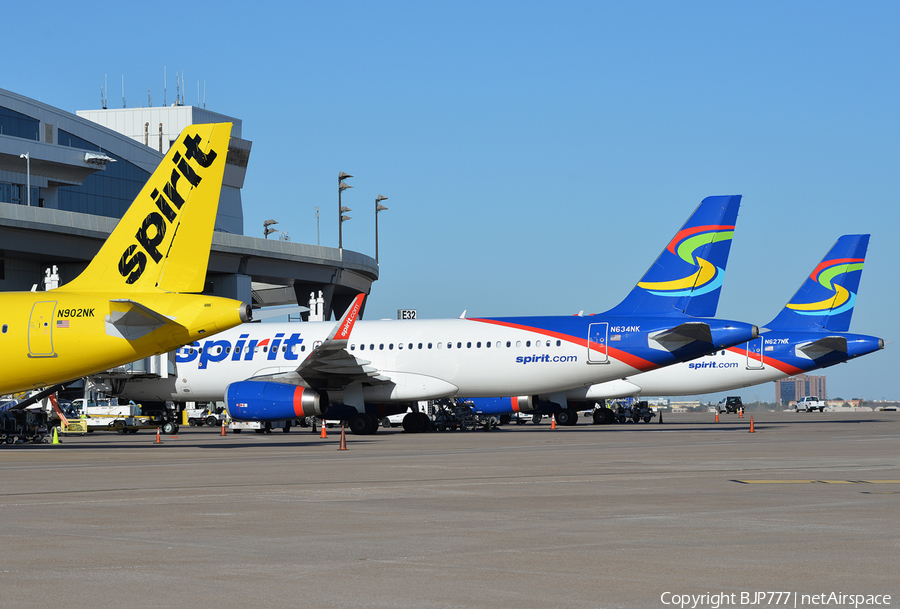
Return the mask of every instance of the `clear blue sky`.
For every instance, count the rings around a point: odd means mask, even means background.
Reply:
[[[268,3],[70,5],[37,1],[6,6],[1,87],[70,111],[100,107],[100,88],[107,75],[109,107],[121,107],[123,74],[128,107],[163,104],[164,67],[168,73],[168,103],[175,98],[175,71],[185,71],[187,104],[198,104],[198,85],[209,109],[240,118],[253,149],[243,194],[246,234],[261,236],[262,220],[276,218],[294,241],[316,243],[315,205],[321,207],[321,244],[337,246],[336,175],[342,170],[355,176],[343,200],[354,219],[344,225],[344,247],[374,256],[374,198],[383,193],[390,209],[379,216],[381,273],[367,305],[367,318],[394,318],[398,308],[416,308],[421,316],[564,314],[605,311],[621,300],[702,198],[711,194],[745,195],[718,316],[764,324],[775,315],[841,233],[869,232],[872,237],[852,330],[896,340],[900,327],[895,263],[900,259],[898,232],[898,75],[900,5],[893,2],[614,2],[412,2]],[[898,345],[826,372],[831,397],[898,398]],[[774,399],[774,387],[769,384],[739,392],[747,398]]]

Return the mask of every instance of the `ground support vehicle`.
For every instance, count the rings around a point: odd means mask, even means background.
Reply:
[[[510,424],[523,425],[531,422],[534,424],[540,424],[543,419],[543,415],[539,413],[534,414],[517,412],[514,414],[505,414],[500,416],[499,419],[500,424]]]
[[[230,421],[227,425],[228,429],[234,433],[240,433],[245,430],[257,433],[270,433],[274,430],[279,428],[285,433],[290,432],[292,427],[297,426],[306,426],[295,420],[281,420],[279,421]]]
[[[23,443],[27,442],[36,443],[46,443],[49,435],[49,430],[45,413],[34,410],[7,410],[0,413],[0,440],[6,444]]]
[[[615,418],[620,423],[624,423],[630,421],[636,423],[642,421],[649,423],[656,414],[645,401],[631,403],[621,402],[615,404]]]
[[[434,412],[432,416],[434,429],[438,431],[468,431],[473,430],[484,424],[474,411],[471,402],[448,400],[437,400],[434,405]]]
[[[186,422],[192,427],[196,427],[206,425],[212,427],[220,427],[228,419],[223,407],[204,407],[206,408],[185,409],[183,417]]]
[[[719,401],[716,407],[717,412],[722,413],[739,413],[743,408],[742,401],[740,396],[729,396]]]
[[[813,412],[817,410],[823,413],[826,406],[825,402],[821,400],[816,396],[805,396],[796,402],[796,412]]]

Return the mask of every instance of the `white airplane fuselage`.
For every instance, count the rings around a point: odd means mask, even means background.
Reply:
[[[623,319],[603,318],[602,324],[609,324],[608,341],[602,349],[588,339],[589,328],[596,325],[597,318],[562,317],[554,318],[528,318],[358,321],[345,349],[373,370],[373,381],[364,383],[363,396],[367,402],[415,401],[451,396],[493,397],[554,392],[620,378],[673,362],[672,354],[652,344],[648,336],[677,325],[684,319],[658,318]],[[133,400],[222,401],[228,384],[254,377],[293,371],[334,328],[334,322],[247,324],[177,351],[175,376],[162,379],[137,379],[127,382],[120,396]],[[562,320],[537,327],[528,324],[537,320]],[[747,324],[739,324],[741,336],[746,338]],[[332,395],[332,401],[340,401],[340,394]]]

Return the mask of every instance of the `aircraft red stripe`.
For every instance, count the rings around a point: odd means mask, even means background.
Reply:
[[[583,347],[588,348],[588,341],[585,339],[577,338],[570,335],[543,329],[491,319],[477,318],[472,318],[468,320],[491,324],[534,332],[550,337],[560,339]],[[646,371],[660,367],[660,364],[641,358],[625,351],[607,347],[607,351],[610,356],[640,371]],[[600,353],[600,349],[596,347],[590,348]]]
[[[706,225],[689,228],[679,232],[668,245],[667,248],[672,254],[676,254],[675,249],[675,245],[688,237],[702,232],[711,231],[734,230],[735,226],[733,225]]]
[[[841,259],[834,259],[821,262],[814,270],[811,274],[810,278],[817,281],[818,275],[823,269],[841,264],[860,263],[864,263],[865,259],[863,258],[845,258]]]
[[[764,364],[771,366],[791,376],[806,372],[806,370],[776,359],[771,356],[763,356],[762,360]],[[746,349],[740,349],[736,347],[730,347],[727,350],[742,356],[746,356]]]

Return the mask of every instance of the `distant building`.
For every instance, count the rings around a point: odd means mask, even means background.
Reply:
[[[698,399],[694,401],[670,401],[669,404],[673,413],[685,413],[701,407],[701,403]]]
[[[813,375],[802,374],[783,379],[775,382],[776,391],[775,402],[786,405],[803,397],[810,396],[816,396],[823,400],[827,399],[826,377]]]

